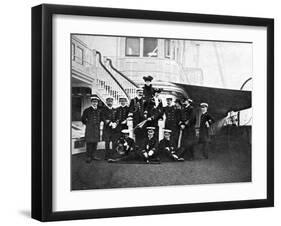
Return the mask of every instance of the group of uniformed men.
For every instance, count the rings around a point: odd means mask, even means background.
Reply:
[[[186,98],[182,100],[176,99],[173,105],[173,100],[169,96],[166,100],[168,104],[164,107],[162,101],[159,97],[159,93],[163,90],[154,88],[151,83],[153,79],[150,75],[143,77],[145,84],[143,88],[138,88],[136,97],[130,101],[129,107],[126,98],[119,98],[120,106],[117,108],[113,108],[113,98],[110,97],[106,99],[106,107],[102,108],[98,106],[99,97],[95,96],[91,98],[92,105],[83,112],[82,117],[82,121],[86,126],[85,138],[86,142],[86,151],[87,157],[86,162],[90,162],[93,160],[99,160],[96,156],[97,144],[100,140],[100,122],[104,122],[103,136],[102,139],[105,143],[105,159],[111,162],[125,161],[131,159],[141,159],[148,163],[160,162],[159,155],[161,152],[166,154],[170,158],[175,161],[184,161],[183,155],[187,152],[191,161],[194,157],[194,145],[198,143],[203,145],[203,156],[208,159],[208,145],[210,138],[208,130],[210,126],[214,121],[207,111],[208,107],[208,103],[200,103],[202,113],[200,120],[199,136],[197,136],[195,129],[196,119],[194,110],[191,99]],[[165,121],[164,138],[158,143],[158,121],[165,117]],[[132,120],[135,139],[130,138],[127,123],[128,118]]]

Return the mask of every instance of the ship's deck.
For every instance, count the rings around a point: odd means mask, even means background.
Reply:
[[[164,161],[160,164],[145,164],[141,162],[115,163],[108,163],[104,160],[100,161],[94,161],[89,164],[85,163],[85,153],[72,155],[72,190],[97,189],[136,187],[178,185],[204,184],[217,183],[251,182],[251,146],[248,142],[249,140],[234,136],[228,136],[222,135],[215,138],[210,145],[209,159],[203,159],[200,149],[197,147],[195,150],[195,160],[180,162]],[[99,154],[101,158],[104,154],[104,151],[100,149]]]

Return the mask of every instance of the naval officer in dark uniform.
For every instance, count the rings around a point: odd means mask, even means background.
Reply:
[[[137,88],[136,93],[137,91],[137,95],[135,98],[131,99],[129,107],[129,112],[128,116],[133,118],[133,125],[134,127],[142,121],[144,120],[144,104],[143,93],[143,89],[141,88]]]
[[[87,154],[86,162],[89,163],[94,159],[97,159],[95,155],[96,154],[97,144],[100,140],[100,123],[102,120],[102,113],[101,115],[102,110],[98,107],[98,103],[99,99],[96,95],[91,98],[91,106],[84,110],[82,115],[81,120],[84,125],[86,125],[85,137],[86,143],[86,156]]]
[[[155,89],[155,94],[152,100],[152,101],[154,104],[154,108],[156,108],[157,109],[159,118],[158,119],[162,118],[163,114],[163,104],[162,100],[159,95],[160,95],[160,94],[162,91],[162,89],[158,88],[160,89]]]
[[[121,98],[119,99],[120,105],[116,110],[116,114],[117,126],[118,137],[119,137],[123,134],[122,133],[121,131],[124,129],[127,129],[127,119],[129,111],[129,108],[127,104],[127,98]]]
[[[140,154],[145,162],[148,163],[153,162],[160,163],[159,157],[158,146],[158,140],[155,136],[155,131],[154,133],[155,128],[153,127],[147,127],[147,137],[144,139],[140,149]]]
[[[105,141],[105,159],[107,160],[110,156],[112,153],[112,149],[114,149],[114,147],[113,147],[117,138],[117,132],[116,128],[117,126],[116,113],[116,109],[113,108],[113,99],[112,97],[108,97],[107,99],[106,97],[106,105],[107,105],[104,109],[102,113],[103,114],[104,122],[103,140]],[[111,144],[111,149],[110,146],[110,142]]]
[[[181,144],[182,155],[187,152],[189,156],[189,160],[193,160],[194,158],[194,146],[196,142],[195,128],[196,122],[196,118],[195,111],[192,105],[192,100],[189,98],[184,98],[183,101],[183,107],[181,111],[181,120],[180,125],[181,129],[183,132]]]
[[[184,161],[184,159],[179,157],[177,153],[178,152],[177,145],[171,139],[171,133],[172,131],[168,129],[165,129],[163,130],[164,134],[164,138],[160,141],[158,146],[160,154],[161,153],[163,153],[171,159],[175,161]]]
[[[154,135],[157,140],[159,137],[159,129],[158,122],[161,117],[162,119],[162,112],[156,107],[154,102],[150,102],[149,105],[150,105],[149,107],[150,109],[147,114],[146,117],[148,121],[147,122],[145,125],[145,127],[153,127],[154,129]]]
[[[201,103],[200,105],[202,113],[201,117],[200,118],[199,138],[199,144],[203,146],[202,149],[202,153],[205,159],[208,159],[208,147],[211,140],[209,132],[210,126],[214,123],[214,119],[210,116],[207,110],[208,110],[208,104],[206,103]]]
[[[133,127],[135,128],[138,124],[144,120],[145,120],[144,111],[144,107],[143,90],[142,88],[138,88],[137,91],[137,95],[135,98],[131,99],[129,107],[129,112],[128,117],[132,117],[133,121]],[[135,135],[135,139],[137,144],[139,145],[145,135],[145,134],[142,128],[138,128],[134,130]]]
[[[166,117],[165,123],[165,127],[166,129],[170,129],[172,131],[171,135],[172,133],[171,139],[177,144],[179,133],[180,114],[180,109],[178,109],[173,105],[172,104],[172,99],[173,98],[169,97],[167,99],[166,97],[167,104],[168,105],[163,108],[163,111]]]

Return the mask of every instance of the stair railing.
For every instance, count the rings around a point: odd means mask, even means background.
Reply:
[[[111,68],[117,73],[130,83],[136,88],[138,88],[138,85],[135,83],[125,75],[117,69],[116,69],[114,65],[113,67],[112,60],[109,58],[107,58],[108,61]]]
[[[106,65],[110,71],[114,76],[114,77],[118,79],[122,85],[125,90],[125,91],[130,97],[130,99],[134,98],[136,95],[136,91],[138,87],[138,85],[121,72],[113,65],[112,60],[113,59],[107,58],[107,63]]]
[[[98,88],[104,89],[104,90],[108,96],[112,97],[116,101],[118,101],[120,97],[124,97],[130,100],[130,95],[128,94],[123,86],[118,80],[105,65],[102,59],[102,56],[100,52],[99,51],[95,51],[98,56],[98,58],[97,59],[101,70],[97,70],[97,79],[96,84]]]

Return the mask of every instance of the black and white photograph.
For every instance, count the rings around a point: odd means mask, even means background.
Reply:
[[[171,8],[158,10],[152,8],[138,9],[120,6],[116,8],[43,4],[32,8],[32,181],[32,218],[42,221],[47,221],[138,216],[267,207],[274,206],[274,19],[218,13],[210,14],[175,11]]]
[[[113,36],[98,34],[87,34],[73,33],[70,35],[71,55],[71,120],[70,124],[71,136],[71,190],[105,189],[168,186],[197,185],[223,183],[244,183],[252,181],[252,84],[255,79],[253,72],[253,43],[244,41],[185,39],[159,37]]]

